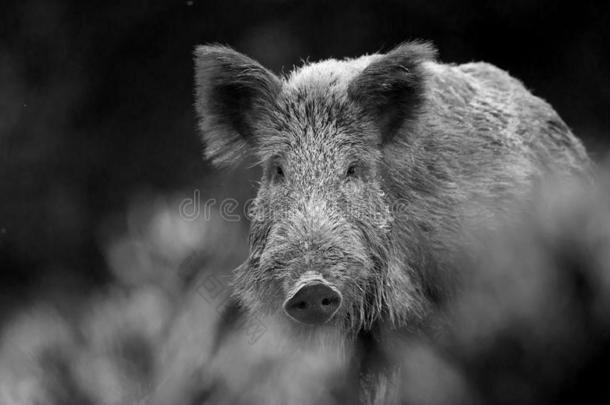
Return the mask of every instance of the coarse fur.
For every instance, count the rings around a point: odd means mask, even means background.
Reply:
[[[307,274],[318,274],[342,291],[344,303],[328,327],[341,329],[348,338],[381,330],[417,330],[435,305],[448,297],[456,284],[455,256],[469,243],[467,228],[475,223],[490,227],[513,214],[515,203],[526,197],[544,175],[588,176],[591,164],[584,148],[548,103],[530,93],[520,82],[487,62],[452,65],[437,63],[432,45],[415,41],[401,45],[386,54],[375,54],[353,59],[323,61],[302,66],[283,78],[275,75],[251,59],[223,46],[201,46],[195,50],[197,110],[207,158],[219,165],[236,164],[246,153],[255,157],[264,170],[252,213],[249,259],[235,271],[234,294],[242,309],[282,317],[282,304],[291,288]],[[316,330],[285,320],[291,328],[311,334]]]

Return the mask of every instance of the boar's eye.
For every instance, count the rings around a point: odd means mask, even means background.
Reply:
[[[346,179],[353,179],[359,177],[360,172],[359,168],[357,164],[354,163],[350,165],[346,171],[345,175]]]
[[[271,180],[275,182],[279,182],[283,181],[284,177],[284,172],[282,166],[278,163],[274,163],[271,168],[270,175],[271,173]]]

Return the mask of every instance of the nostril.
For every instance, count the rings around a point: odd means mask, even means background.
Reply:
[[[333,297],[324,297],[321,302],[321,305],[327,307],[327,306],[338,307],[340,303],[340,298],[337,296]]]
[[[294,304],[294,307],[298,309],[306,309],[307,307],[307,303],[305,301],[301,301]]]

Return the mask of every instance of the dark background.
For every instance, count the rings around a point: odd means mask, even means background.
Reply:
[[[193,108],[192,51],[196,43],[224,43],[250,55],[277,72],[286,72],[302,61],[359,55],[387,50],[404,40],[419,38],[434,41],[444,62],[489,61],[521,79],[534,93],[548,100],[585,144],[594,157],[601,159],[610,145],[610,16],[607,4],[527,0],[492,2],[474,0],[346,1],[132,1],[91,3],[86,1],[23,1],[0,5],[0,307],[4,312],[48,291],[80,291],[84,293],[109,281],[103,247],[106,240],[125,226],[123,216],[133,198],[199,188],[208,194],[251,193],[251,177],[236,174],[226,179],[202,161]]]

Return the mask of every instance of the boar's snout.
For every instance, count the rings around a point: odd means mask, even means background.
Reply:
[[[302,286],[292,295],[288,298],[284,304],[284,309],[288,316],[299,322],[310,325],[317,325],[322,324],[330,320],[340,307],[342,300],[342,296],[336,289],[324,282],[320,281],[313,281]]]

